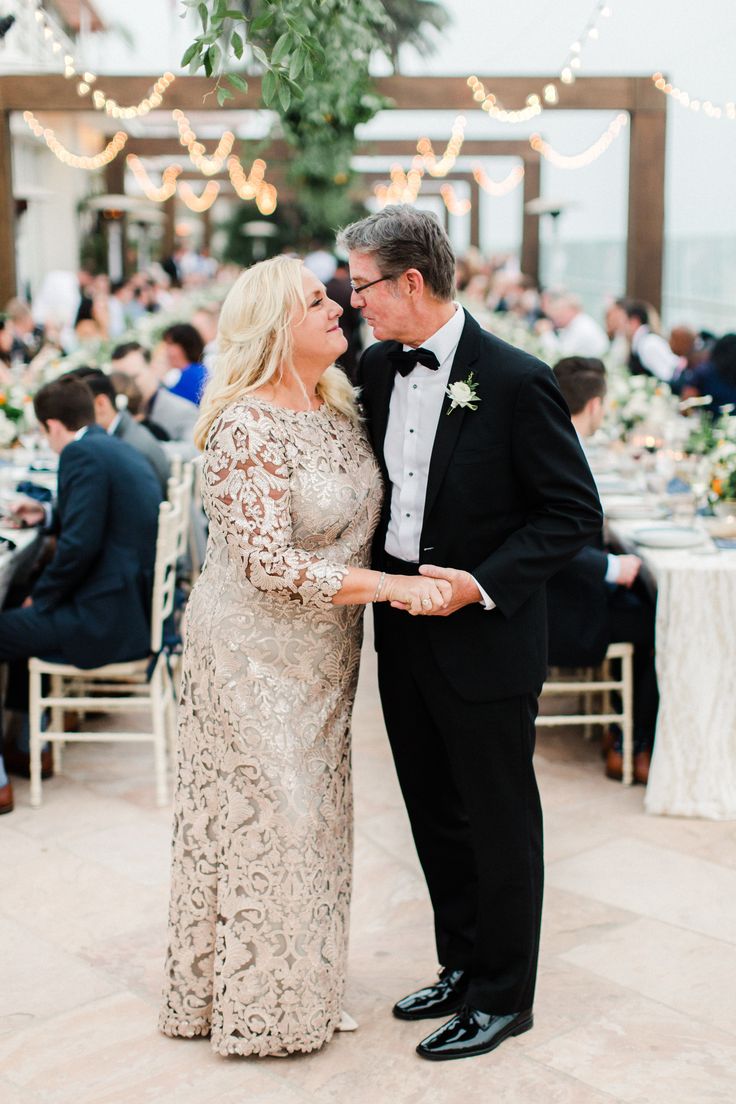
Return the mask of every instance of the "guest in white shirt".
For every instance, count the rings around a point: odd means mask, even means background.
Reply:
[[[609,342],[605,332],[592,317],[583,311],[582,302],[577,296],[567,293],[548,293],[544,296],[543,304],[547,319],[542,319],[537,325],[545,353],[550,360],[571,356],[598,357],[605,355],[609,347]]]
[[[642,301],[634,301],[627,305],[627,332],[630,342],[629,370],[633,374],[649,375],[671,384],[686,366],[686,360],[676,355],[663,337],[652,331],[650,324],[650,308]]]

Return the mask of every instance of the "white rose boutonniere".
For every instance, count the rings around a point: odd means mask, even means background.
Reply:
[[[449,416],[457,407],[469,409],[473,411],[477,410],[477,405],[481,400],[477,392],[474,380],[474,374],[472,371],[465,381],[458,381],[449,385],[446,390],[446,394],[452,401],[447,413]]]

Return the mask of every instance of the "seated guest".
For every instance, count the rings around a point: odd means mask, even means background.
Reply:
[[[109,435],[124,441],[141,453],[151,465],[159,481],[163,498],[167,496],[167,485],[170,474],[170,463],[160,444],[149,430],[137,422],[123,405],[117,406],[117,396],[112,380],[101,369],[88,367],[79,367],[66,374],[82,380],[90,389],[94,398],[95,420]]]
[[[59,455],[58,502],[50,524],[57,537],[55,552],[21,608],[0,611],[0,662],[10,662],[6,702],[15,711],[28,713],[28,677],[22,662],[34,655],[87,668],[146,657],[150,647],[150,619],[160,487],[147,461],[131,446],[106,434],[95,422],[93,397],[87,385],[69,374],[42,387],[34,397],[34,409],[41,430],[51,448]],[[40,525],[47,518],[43,505],[24,499],[9,506],[22,523]],[[12,772],[28,774],[28,752],[5,744],[5,766]],[[44,774],[51,773],[50,754],[45,751]]]
[[[180,323],[168,327],[163,334],[163,341],[165,345],[170,371],[164,382],[171,392],[199,406],[199,403],[206,379],[206,370],[203,362],[204,342],[198,330],[190,324]]]
[[[584,312],[582,302],[577,296],[567,293],[548,293],[542,297],[542,304],[547,317],[538,321],[535,328],[540,335],[543,348],[550,361],[560,357],[580,356],[587,357],[601,357],[609,350],[609,341],[605,332],[591,316]]]
[[[736,334],[730,332],[715,342],[704,362],[686,371],[683,378],[682,397],[701,396],[709,395],[713,399],[709,410],[715,415],[719,414],[724,406],[736,405]]]
[[[111,357],[113,369],[131,377],[137,385],[143,397],[143,412],[145,416],[142,423],[159,439],[190,443],[194,452],[193,431],[199,415],[196,406],[166,389],[150,363],[150,353],[138,342],[130,342],[114,347]]]
[[[631,374],[652,376],[670,384],[676,384],[678,376],[686,365],[686,361],[674,353],[665,339],[652,329],[652,310],[648,305],[640,301],[627,302],[626,311],[628,321],[626,329],[630,344],[630,352],[628,366]]]
[[[628,642],[634,644],[634,772],[636,781],[646,783],[657,715],[658,695],[654,662],[654,609],[637,580],[642,561],[635,555],[614,555],[604,550],[602,534],[597,544],[584,547],[563,570],[550,579],[547,585],[550,664],[554,666],[593,666],[601,663],[612,642]],[[572,357],[561,360],[553,369],[581,441],[595,433],[602,421],[606,384],[605,366],[595,358]],[[606,775],[620,780],[622,773],[621,734],[617,734],[607,753]]]

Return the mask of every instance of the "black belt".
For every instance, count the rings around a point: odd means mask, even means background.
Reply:
[[[385,552],[384,555],[384,568],[388,573],[400,575],[419,575],[419,564],[415,562],[401,560]]]

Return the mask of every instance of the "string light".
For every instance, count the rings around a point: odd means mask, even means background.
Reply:
[[[498,121],[506,123],[519,123],[524,122],[540,114],[543,109],[540,96],[532,92],[527,98],[525,107],[517,110],[507,110],[499,105],[496,96],[492,93],[487,92],[481,81],[475,76],[470,76],[466,81],[471,90],[475,101],[480,104],[481,109]]]
[[[696,112],[702,112],[711,118],[716,119],[726,118],[732,120],[736,120],[736,103],[729,101],[723,105],[715,104],[711,101],[693,97],[687,92],[673,85],[666,80],[660,71],[652,75],[652,81],[658,90],[672,98],[682,106]]]
[[[390,185],[378,184],[373,189],[381,207],[391,204],[414,204],[421,190],[423,177],[423,168],[419,164],[421,159],[417,158],[409,172],[405,173],[401,166],[396,164],[390,169]]]
[[[590,164],[602,155],[609,147],[621,131],[628,123],[628,116],[624,113],[620,113],[594,143],[584,151],[575,155],[565,155],[558,152],[537,134],[533,134],[530,138],[530,146],[558,168],[571,170],[582,168]]]
[[[204,145],[199,141],[186,115],[179,109],[175,109],[172,113],[172,117],[177,124],[180,144],[186,148],[190,159],[197,169],[207,176],[212,176],[220,171],[232,150],[235,140],[235,135],[230,131],[225,131],[221,137],[216,149],[211,157],[206,156]]]
[[[426,137],[420,138],[417,144],[417,149],[425,167],[431,176],[437,178],[446,176],[452,169],[461,150],[464,140],[466,121],[465,116],[458,116],[454,123],[450,139],[441,158],[436,158],[431,141]]]
[[[47,146],[60,162],[71,167],[93,171],[101,168],[113,161],[126,144],[129,135],[119,130],[100,153],[92,156],[85,156],[73,154],[57,139],[54,131],[50,128],[44,127],[31,111],[27,111],[22,114],[24,120],[34,135],[39,138],[43,138]]]
[[[129,154],[125,160],[133,173],[136,180],[146,196],[151,201],[161,203],[169,199],[175,194],[177,186],[177,179],[183,170],[181,165],[175,164],[170,165],[164,170],[160,187],[155,187],[152,183],[148,174],[139,157],[134,154]]]
[[[255,159],[247,176],[238,155],[231,155],[228,159],[227,166],[231,183],[239,198],[246,201],[255,200],[259,211],[266,216],[271,214],[276,210],[278,193],[276,187],[265,180],[266,162],[261,159]]]
[[[440,193],[447,209],[450,214],[461,217],[465,216],[470,212],[472,205],[470,199],[459,199],[452,184],[446,183],[440,187]]]
[[[523,166],[515,166],[503,180],[497,181],[490,178],[479,165],[473,168],[473,177],[483,190],[494,197],[501,197],[509,193],[519,186],[525,175],[525,170]]]
[[[560,80],[566,84],[573,84],[582,65],[582,55],[586,46],[590,41],[599,39],[600,33],[598,24],[602,18],[607,18],[611,16],[611,9],[606,0],[596,0],[592,13],[580,34],[571,44],[560,70]]]
[[[64,75],[68,80],[78,75],[77,91],[80,96],[85,96],[91,93],[94,106],[97,110],[105,110],[110,117],[116,119],[130,119],[146,115],[152,110],[161,106],[165,92],[175,79],[174,74],[168,71],[162,74],[154,84],[151,91],[137,104],[122,106],[98,88],[92,89],[98,76],[89,70],[80,74],[74,55],[70,52],[74,47],[72,42],[51,19],[47,12],[39,6],[34,14],[43,43],[47,45],[55,57],[64,49],[68,50],[64,56]]]
[[[220,193],[220,183],[210,179],[205,185],[202,192],[198,197],[187,181],[179,181],[178,186],[178,194],[190,211],[200,213],[207,211],[214,203]]]

